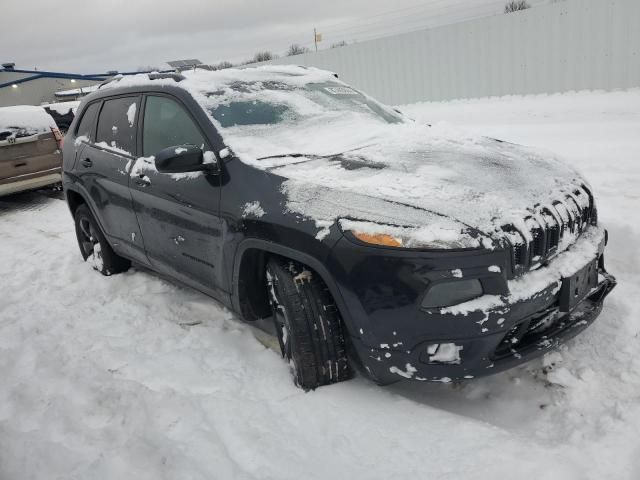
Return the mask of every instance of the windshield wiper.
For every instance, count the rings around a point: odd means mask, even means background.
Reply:
[[[315,154],[295,153],[280,154],[267,156],[258,158],[257,160],[261,160],[277,158],[283,158],[287,157],[296,158],[304,157],[313,158],[330,158],[339,156],[348,153],[357,151],[371,146],[375,144],[370,144],[358,147],[341,152],[337,153],[322,155]]]
[[[262,157],[261,157],[256,160],[261,160],[277,158],[291,157],[293,158],[308,157],[312,157],[317,158],[321,156],[311,154],[295,153],[289,153],[287,154],[281,154]]]

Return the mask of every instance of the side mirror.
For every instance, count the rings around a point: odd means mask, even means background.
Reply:
[[[209,168],[203,164],[203,152],[200,147],[193,145],[180,145],[166,148],[162,150],[155,155],[155,165],[158,172],[165,173],[183,173],[201,171]]]

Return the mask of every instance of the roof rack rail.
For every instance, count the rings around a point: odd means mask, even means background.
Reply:
[[[105,80],[98,85],[98,89],[99,89],[110,83],[121,80],[124,77],[121,75],[116,75],[116,76],[109,78]]]
[[[186,78],[182,74],[173,72],[152,72],[147,75],[150,80],[172,79],[178,83]],[[119,81],[125,77],[120,74],[106,80],[99,84],[98,89],[99,89],[111,83]]]

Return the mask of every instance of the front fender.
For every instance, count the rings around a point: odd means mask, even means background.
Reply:
[[[235,311],[241,312],[239,289],[239,282],[240,268],[244,254],[251,249],[256,249],[288,258],[306,265],[317,273],[327,286],[340,312],[348,331],[352,331],[352,322],[345,302],[332,275],[320,259],[298,250],[265,240],[256,238],[247,238],[240,243],[237,249],[234,261],[233,278],[232,304]]]

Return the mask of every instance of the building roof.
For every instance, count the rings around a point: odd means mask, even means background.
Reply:
[[[86,87],[83,87],[74,89],[59,91],[55,92],[55,96],[60,98],[69,97],[74,97],[80,95],[87,94],[92,92],[98,90],[100,84],[97,84]]]
[[[19,79],[14,79],[8,82],[0,83],[0,88],[1,88],[34,80],[41,78],[51,78],[77,80],[98,81],[103,81],[117,73],[121,75],[132,75],[142,72],[115,72],[92,74],[82,74],[59,72],[44,71],[9,68],[0,68],[0,73],[11,73],[28,74],[24,77]]]

